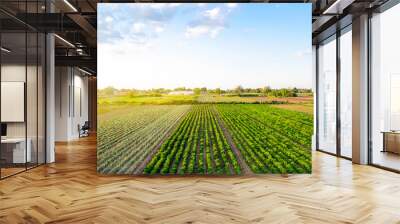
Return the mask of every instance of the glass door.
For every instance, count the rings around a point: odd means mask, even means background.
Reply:
[[[318,150],[324,151],[329,153],[336,154],[336,118],[336,79],[337,75],[336,68],[336,36],[333,36],[318,46],[318,52],[318,100],[317,104],[318,110]]]
[[[27,58],[26,37],[26,32],[12,32],[8,33],[3,32],[1,35],[1,80],[1,127],[2,131],[1,142],[1,177],[6,177],[26,170],[26,164],[31,161],[31,151],[27,150],[27,143],[26,136],[27,132],[26,117],[26,93],[27,69],[26,62]]]
[[[371,104],[370,118],[371,124],[370,135],[372,143],[370,151],[370,159],[372,164],[394,170],[400,171],[400,76],[400,65],[399,61],[400,43],[400,32],[398,32],[398,23],[400,20],[400,3],[381,13],[376,14],[371,18],[372,60],[371,85],[371,90],[370,106]]]
[[[0,60],[0,90],[1,95],[0,100],[0,112],[1,133],[0,156],[0,179],[4,178],[37,166],[45,162],[45,63],[46,56],[45,47],[46,42],[45,35],[21,22],[16,21],[11,25],[12,29],[5,23],[0,23],[0,45],[1,49]],[[34,1],[32,2],[19,2],[17,12],[20,13],[43,13],[44,9],[40,6],[44,5],[44,1]],[[15,21],[10,17],[0,12],[0,18]],[[7,4],[2,2],[0,5]]]
[[[340,42],[340,155],[348,158],[352,158],[352,37],[351,26],[349,26],[341,31]]]

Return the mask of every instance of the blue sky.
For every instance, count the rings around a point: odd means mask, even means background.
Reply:
[[[138,3],[107,3],[98,5],[98,84],[100,89],[110,85],[119,88],[134,88],[138,89],[187,87],[232,88],[238,85],[254,88],[268,85],[274,88],[291,87],[300,87],[311,88],[312,82],[311,39],[311,4],[298,4],[236,3],[220,4],[186,3],[182,4]]]

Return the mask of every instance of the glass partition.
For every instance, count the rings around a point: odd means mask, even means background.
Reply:
[[[323,43],[319,45],[318,52],[318,103],[318,149],[324,151],[331,153],[336,153],[336,83],[336,36],[333,36]]]
[[[400,65],[399,61],[400,43],[400,34],[398,31],[398,23],[400,20],[400,3],[384,12],[373,16],[371,20],[372,46],[372,62],[371,85],[371,131],[372,148],[371,155],[371,162],[376,165],[396,170],[400,170],[400,80]]]
[[[1,49],[0,66],[0,88],[1,92],[0,103],[1,138],[0,151],[0,177],[1,179],[37,166],[37,165],[45,163],[45,63],[46,55],[45,48],[46,40],[44,34],[0,12],[0,45]],[[33,13],[42,13],[44,1],[24,2],[18,2],[18,8],[17,12],[22,13],[26,12]],[[0,6],[5,4],[3,1]]]
[[[27,144],[26,137],[27,130],[26,121],[26,83],[27,71],[26,60],[27,56],[26,47],[26,32],[2,33],[1,35],[1,45],[2,49],[1,64],[1,124],[2,128],[1,145],[1,173],[2,177],[6,177],[22,171],[26,170],[26,163],[31,161],[31,152]]]

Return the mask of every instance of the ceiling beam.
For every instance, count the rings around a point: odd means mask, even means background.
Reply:
[[[90,37],[85,40],[92,46],[96,46],[97,42],[96,37],[97,39],[97,30],[88,22],[86,18],[79,14],[68,14],[68,17],[72,20],[79,26],[81,27],[83,31]]]
[[[86,56],[55,56],[55,65],[58,66],[72,66],[85,67],[89,68],[93,71],[96,71],[97,69],[97,61],[96,57]]]

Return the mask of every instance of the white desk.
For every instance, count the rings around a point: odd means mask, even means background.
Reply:
[[[1,139],[1,144],[3,145],[7,145],[7,148],[9,145],[13,145],[13,163],[20,163],[31,162],[31,147],[32,143],[31,139],[27,138],[27,143],[26,152],[25,149],[25,138],[4,138],[6,139]]]

